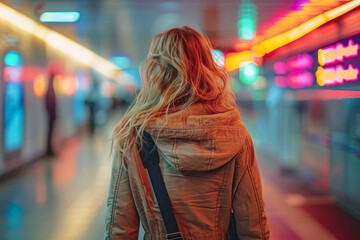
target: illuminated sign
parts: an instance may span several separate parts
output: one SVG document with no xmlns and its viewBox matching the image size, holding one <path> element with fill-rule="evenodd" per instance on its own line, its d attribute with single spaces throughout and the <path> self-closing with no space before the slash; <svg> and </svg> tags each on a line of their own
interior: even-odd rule
<svg viewBox="0 0 360 240">
<path fill-rule="evenodd" d="M 21 54 L 15 51 L 9 51 L 5 54 L 4 59 L 3 78 L 5 83 L 4 106 L 4 147 L 7 152 L 13 152 L 20 149 L 22 147 L 24 139 L 24 119 L 23 90 L 23 86 L 21 82 L 20 78 L 22 71 L 23 58 Z"/>
<path fill-rule="evenodd" d="M 80 13 L 78 12 L 43 12 L 40 17 L 40 21 L 43 22 L 63 23 L 73 23 L 79 20 L 80 16 Z"/>
<path fill-rule="evenodd" d="M 353 40 L 350 39 L 348 42 L 348 46 L 344 47 L 342 43 L 338 43 L 329 47 L 323 49 L 319 49 L 318 52 L 318 60 L 320 65 L 323 66 L 334 63 L 338 62 L 342 62 L 345 58 L 349 58 L 353 57 L 358 56 L 359 48 L 359 44 L 354 44 Z"/>
<path fill-rule="evenodd" d="M 355 68 L 350 64 L 348 68 L 349 69 L 345 69 L 340 65 L 339 65 L 335 67 L 331 67 L 327 68 L 319 67 L 316 73 L 317 82 L 319 86 L 324 86 L 341 85 L 348 81 L 358 81 L 359 69 Z"/>
<path fill-rule="evenodd" d="M 328 47 L 318 50 L 318 58 L 319 66 L 316 72 L 316 76 L 317 82 L 319 86 L 327 86 L 342 85 L 347 82 L 351 82 L 358 81 L 359 69 L 358 67 L 355 67 L 351 64 L 345 64 L 345 59 L 351 59 L 359 55 L 359 44 L 355 43 L 353 39 L 349 39 L 345 47 L 342 42 L 337 43 Z M 335 64 L 336 63 L 338 64 L 334 66 L 322 67 L 325 66 Z"/>
<path fill-rule="evenodd" d="M 314 81 L 314 76 L 309 71 L 313 66 L 314 61 L 312 56 L 308 54 L 304 53 L 305 54 L 300 54 L 289 58 L 285 61 L 281 61 L 275 62 L 273 68 L 275 73 L 281 76 L 275 76 L 274 81 L 275 79 L 275 84 L 279 87 L 284 88 L 288 87 L 293 88 L 302 88 L 312 86 Z"/>
<path fill-rule="evenodd" d="M 318 49 L 283 59 L 278 60 L 272 64 L 263 67 L 263 73 L 273 77 L 275 84 L 281 88 L 290 88 L 294 89 L 305 88 L 333 88 L 360 89 L 360 35 L 359 34 L 343 39 Z"/>
<path fill-rule="evenodd" d="M 78 70 L 75 74 L 77 90 L 74 95 L 73 98 L 73 113 L 74 121 L 76 125 L 83 125 L 86 119 L 86 105 L 85 107 L 86 93 L 84 87 L 85 83 L 86 85 L 86 79 L 87 81 L 85 74 L 79 71 Z"/>
</svg>

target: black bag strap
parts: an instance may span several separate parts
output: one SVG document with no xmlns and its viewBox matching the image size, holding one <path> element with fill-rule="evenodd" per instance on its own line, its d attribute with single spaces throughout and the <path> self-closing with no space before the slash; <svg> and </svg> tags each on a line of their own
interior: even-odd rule
<svg viewBox="0 0 360 240">
<path fill-rule="evenodd" d="M 155 144 L 150 134 L 144 131 L 143 136 L 144 142 L 142 148 L 140 146 L 137 142 L 139 153 L 143 166 L 147 169 L 153 188 L 160 210 L 166 228 L 167 234 L 167 239 L 183 239 L 174 215 L 173 211 L 163 178 L 160 170 L 159 163 L 159 157 L 157 149 Z"/>
</svg>

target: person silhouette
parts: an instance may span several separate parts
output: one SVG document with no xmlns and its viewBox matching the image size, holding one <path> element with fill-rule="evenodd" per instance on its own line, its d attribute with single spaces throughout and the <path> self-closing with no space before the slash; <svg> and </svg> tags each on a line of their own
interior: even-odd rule
<svg viewBox="0 0 360 240">
<path fill-rule="evenodd" d="M 45 97 L 45 105 L 48 116 L 48 125 L 47 144 L 47 148 L 46 153 L 49 157 L 54 155 L 54 150 L 52 145 L 52 141 L 54 129 L 54 127 L 56 120 L 56 96 L 54 86 L 54 80 L 55 76 L 53 72 L 52 71 L 49 75 L 49 77 L 48 88 Z"/>
</svg>

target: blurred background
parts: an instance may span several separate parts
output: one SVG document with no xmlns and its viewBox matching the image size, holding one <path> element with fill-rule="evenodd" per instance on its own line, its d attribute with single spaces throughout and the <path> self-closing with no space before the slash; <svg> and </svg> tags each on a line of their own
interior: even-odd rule
<svg viewBox="0 0 360 240">
<path fill-rule="evenodd" d="M 142 86 L 137 66 L 145 59 L 152 38 L 155 34 L 170 28 L 187 25 L 207 35 L 213 46 L 213 55 L 218 64 L 225 66 L 229 72 L 239 111 L 254 141 L 263 181 L 264 194 L 271 231 L 271 239 L 280 240 L 312 239 L 317 240 L 345 239 L 350 240 L 360 239 L 360 84 L 359 76 L 360 60 L 360 0 L 191 0 L 175 1 L 153 0 L 50 0 L 46 1 L 16 0 L 5 0 L 0 3 L 0 239 L 82 239 L 104 239 L 104 223 L 111 165 L 110 148 L 112 130 Z"/>
</svg>

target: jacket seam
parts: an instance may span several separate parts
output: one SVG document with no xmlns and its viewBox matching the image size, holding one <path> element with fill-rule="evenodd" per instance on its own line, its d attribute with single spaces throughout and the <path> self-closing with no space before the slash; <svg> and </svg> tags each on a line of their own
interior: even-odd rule
<svg viewBox="0 0 360 240">
<path fill-rule="evenodd" d="M 208 170 L 210 169 L 213 163 L 214 155 L 215 143 L 215 139 L 211 140 L 211 156 L 208 166 Z"/>
<path fill-rule="evenodd" d="M 261 231 L 262 235 L 262 237 L 265 237 L 265 233 L 264 226 L 262 224 L 261 218 L 262 212 L 261 208 L 258 194 L 256 190 L 256 188 L 254 184 L 254 179 L 252 174 L 249 168 L 249 162 L 247 165 L 247 171 L 248 171 L 252 186 L 256 200 L 256 204 L 258 209 L 258 214 L 259 214 L 258 218 Z M 249 143 L 248 138 L 246 138 L 246 142 L 248 147 L 247 150 L 248 150 L 248 154 L 250 155 L 249 150 Z"/>
<path fill-rule="evenodd" d="M 177 141 L 176 137 L 173 141 L 172 152 L 174 156 L 174 163 L 177 170 L 179 170 L 179 166 L 178 159 L 176 152 L 177 145 Z"/>
<path fill-rule="evenodd" d="M 215 225 L 216 230 L 217 232 L 217 228 L 219 219 L 220 212 L 219 214 L 220 208 L 220 202 L 221 202 L 220 200 L 222 195 L 225 188 L 224 185 L 225 187 L 225 181 L 229 172 L 230 165 L 228 164 L 227 164 L 221 186 L 217 200 L 216 208 Z"/>
<path fill-rule="evenodd" d="M 115 184 L 114 197 L 112 202 L 111 207 L 110 223 L 108 231 L 109 236 L 111 236 L 112 229 L 114 224 L 114 220 L 115 206 L 118 192 L 119 184 L 123 171 L 123 167 L 121 165 L 119 171 Z"/>
</svg>

